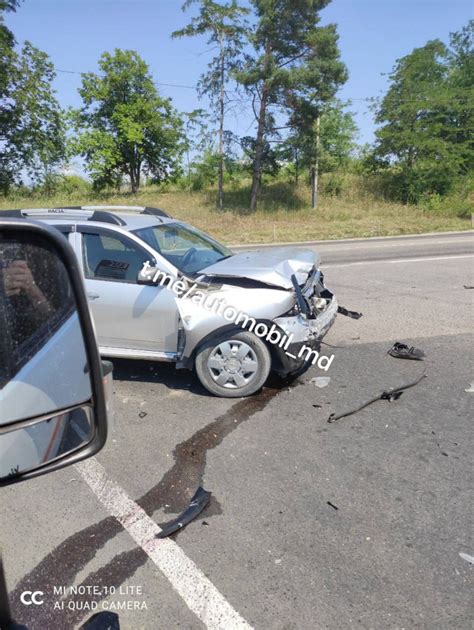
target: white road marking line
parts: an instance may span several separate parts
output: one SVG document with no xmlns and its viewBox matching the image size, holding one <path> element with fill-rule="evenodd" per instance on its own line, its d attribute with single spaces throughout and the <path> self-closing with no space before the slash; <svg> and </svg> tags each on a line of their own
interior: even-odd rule
<svg viewBox="0 0 474 630">
<path fill-rule="evenodd" d="M 236 630 L 252 628 L 231 606 L 211 582 L 175 542 L 169 539 L 157 539 L 155 535 L 162 531 L 138 504 L 134 502 L 118 484 L 112 480 L 98 460 L 93 457 L 75 465 L 80 474 L 109 513 L 116 518 L 134 540 L 144 551 L 169 581 L 195 615 L 210 629 L 221 630 Z"/>
<path fill-rule="evenodd" d="M 453 255 L 434 257 L 428 257 L 410 258 L 400 259 L 380 260 L 362 261 L 343 263 L 334 263 L 322 264 L 320 268 L 326 268 L 350 266 L 373 264 L 395 264 L 417 262 L 423 262 L 445 260 L 450 260 L 470 258 L 474 258 L 474 254 L 468 254 L 466 255 Z"/>
<path fill-rule="evenodd" d="M 413 247 L 413 243 L 408 242 L 380 243 L 382 242 L 372 243 L 363 243 L 356 245 L 348 243 L 348 244 L 337 244 L 332 245 L 330 241 L 316 246 L 320 251 L 323 247 L 332 250 L 344 250 L 351 249 L 349 250 L 364 249 L 381 249 L 403 247 Z M 427 247 L 440 244 L 441 245 L 454 243 L 461 244 L 467 241 L 469 242 L 467 238 L 465 239 L 444 239 L 432 240 L 428 239 L 421 241 L 417 241 L 415 245 L 422 247 Z M 469 236 L 470 240 L 474 242 L 473 236 Z"/>
<path fill-rule="evenodd" d="M 474 564 L 474 557 L 468 554 L 461 552 L 459 552 L 459 556 L 463 559 L 470 563 L 470 564 Z"/>
</svg>

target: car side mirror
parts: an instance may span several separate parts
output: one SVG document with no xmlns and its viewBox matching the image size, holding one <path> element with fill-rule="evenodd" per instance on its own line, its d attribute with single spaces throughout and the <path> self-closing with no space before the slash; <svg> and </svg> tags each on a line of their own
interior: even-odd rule
<svg viewBox="0 0 474 630">
<path fill-rule="evenodd" d="M 162 278 L 170 278 L 169 274 L 159 269 L 158 267 L 154 266 L 147 261 L 139 272 L 137 278 L 137 284 L 146 285 L 155 285 L 161 282 Z"/>
<path fill-rule="evenodd" d="M 0 485 L 6 485 L 32 478 L 77 462 L 98 452 L 105 444 L 107 433 L 106 403 L 101 364 L 82 279 L 75 255 L 63 235 L 47 225 L 20 219 L 2 219 L 0 215 Z"/>
</svg>

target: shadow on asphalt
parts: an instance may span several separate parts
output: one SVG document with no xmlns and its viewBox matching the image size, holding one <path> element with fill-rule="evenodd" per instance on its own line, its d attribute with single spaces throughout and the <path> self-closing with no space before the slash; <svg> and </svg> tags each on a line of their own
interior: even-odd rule
<svg viewBox="0 0 474 630">
<path fill-rule="evenodd" d="M 208 392 L 200 383 L 194 371 L 185 369 L 179 370 L 175 368 L 173 363 L 157 362 L 138 360 L 111 358 L 114 367 L 113 374 L 114 381 L 131 382 L 139 382 L 157 384 L 161 384 L 171 390 L 186 390 L 196 395 L 213 398 L 213 395 Z M 291 385 L 296 380 L 293 378 L 282 378 L 275 374 L 271 373 L 265 384 L 264 389 L 280 390 Z"/>
</svg>

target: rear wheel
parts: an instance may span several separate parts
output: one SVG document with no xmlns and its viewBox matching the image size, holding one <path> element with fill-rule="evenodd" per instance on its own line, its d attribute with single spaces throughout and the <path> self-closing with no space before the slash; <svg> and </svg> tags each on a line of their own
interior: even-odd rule
<svg viewBox="0 0 474 630">
<path fill-rule="evenodd" d="M 197 375 L 203 386 L 212 393 L 221 397 L 242 397 L 251 395 L 261 388 L 269 375 L 271 364 L 270 352 L 264 342 L 250 332 L 244 331 L 233 334 L 229 334 L 218 337 L 204 344 L 198 351 L 195 363 Z"/>
</svg>

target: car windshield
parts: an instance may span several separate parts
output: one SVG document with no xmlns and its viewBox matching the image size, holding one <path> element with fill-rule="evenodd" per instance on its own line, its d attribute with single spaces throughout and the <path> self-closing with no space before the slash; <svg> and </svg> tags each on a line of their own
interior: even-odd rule
<svg viewBox="0 0 474 630">
<path fill-rule="evenodd" d="M 148 244 L 181 271 L 186 274 L 191 275 L 195 274 L 206 267 L 232 255 L 230 250 L 205 234 L 196 229 L 176 223 L 169 223 L 136 230 L 133 232 Z"/>
</svg>

